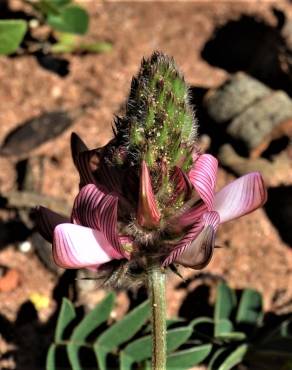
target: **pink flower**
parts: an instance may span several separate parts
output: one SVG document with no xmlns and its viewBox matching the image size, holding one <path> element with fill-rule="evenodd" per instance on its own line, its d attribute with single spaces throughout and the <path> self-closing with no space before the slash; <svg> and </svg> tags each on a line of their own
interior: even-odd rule
<svg viewBox="0 0 292 370">
<path fill-rule="evenodd" d="M 210 154 L 196 154 L 193 159 L 193 165 L 187 174 L 176 165 L 169 180 L 170 191 L 167 199 L 161 199 L 160 192 L 163 180 L 163 168 L 161 168 L 161 177 L 154 180 L 146 163 L 142 161 L 140 165 L 124 169 L 108 165 L 104 155 L 109 147 L 89 151 L 78 136 L 72 134 L 72 151 L 75 164 L 79 172 L 81 189 L 75 200 L 70 220 L 42 207 L 38 208 L 38 226 L 42 235 L 53 244 L 53 256 L 57 265 L 66 268 L 90 268 L 99 269 L 115 260 L 143 269 L 145 265 L 145 257 L 157 258 L 164 267 L 176 263 L 197 269 L 204 267 L 210 260 L 214 250 L 216 230 L 220 224 L 244 215 L 264 205 L 267 196 L 261 175 L 257 172 L 248 174 L 234 181 L 216 193 L 217 160 Z"/>
<path fill-rule="evenodd" d="M 143 276 L 149 264 L 155 261 L 166 267 L 174 263 L 197 269 L 203 268 L 211 259 L 215 244 L 215 234 L 219 224 L 244 215 L 263 205 L 266 200 L 266 192 L 260 173 L 252 173 L 242 177 L 216 193 L 217 160 L 211 155 L 199 153 L 196 149 L 197 125 L 190 102 L 189 90 L 173 59 L 159 52 L 154 52 L 150 59 L 143 59 L 139 73 L 133 79 L 124 117 L 116 117 L 114 128 L 114 139 L 102 148 L 90 150 L 77 135 L 73 133 L 71 142 L 73 159 L 80 175 L 80 191 L 75 200 L 70 220 L 42 207 L 38 209 L 38 226 L 42 235 L 53 243 L 53 255 L 56 263 L 65 268 L 80 268 L 85 267 L 102 271 L 107 277 L 123 275 L 132 280 Z M 113 284 L 120 283 L 114 279 Z"/>
</svg>

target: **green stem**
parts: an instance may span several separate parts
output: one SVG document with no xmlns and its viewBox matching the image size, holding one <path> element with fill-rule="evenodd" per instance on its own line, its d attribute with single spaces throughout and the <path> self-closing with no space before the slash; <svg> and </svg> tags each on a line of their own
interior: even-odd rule
<svg viewBox="0 0 292 370">
<path fill-rule="evenodd" d="M 151 305 L 152 331 L 152 370 L 166 370 L 166 309 L 165 286 L 165 274 L 162 268 L 158 264 L 150 262 L 148 266 L 148 292 L 150 300 Z"/>
</svg>

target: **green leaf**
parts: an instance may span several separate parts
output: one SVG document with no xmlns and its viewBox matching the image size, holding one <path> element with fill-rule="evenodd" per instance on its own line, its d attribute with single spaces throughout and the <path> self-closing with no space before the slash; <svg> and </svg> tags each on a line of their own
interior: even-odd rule
<svg viewBox="0 0 292 370">
<path fill-rule="evenodd" d="M 55 43 L 50 48 L 51 52 L 56 54 L 61 53 L 73 53 L 75 51 L 76 47 L 76 45 L 75 44 L 71 44 Z"/>
<path fill-rule="evenodd" d="M 234 351 L 230 354 L 229 355 L 220 366 L 218 370 L 229 370 L 233 368 L 236 365 L 241 363 L 248 349 L 248 345 L 246 344 L 242 344 Z"/>
<path fill-rule="evenodd" d="M 112 310 L 115 299 L 115 294 L 111 292 L 90 312 L 86 315 L 82 321 L 77 325 L 72 334 L 70 339 L 74 342 L 83 342 L 90 333 L 94 330 L 101 324 L 107 320 Z"/>
<path fill-rule="evenodd" d="M 78 36 L 74 34 L 70 33 L 59 32 L 57 35 L 58 42 L 57 42 L 50 46 L 50 51 L 53 53 L 70 53 L 74 52 L 77 46 L 78 42 Z"/>
<path fill-rule="evenodd" d="M 50 50 L 54 53 L 68 53 L 79 52 L 100 53 L 107 52 L 112 50 L 112 44 L 104 42 L 92 43 L 81 43 L 77 40 L 72 38 L 70 41 L 68 38 L 65 41 L 61 40 L 50 47 Z M 76 35 L 68 34 L 74 37 Z"/>
<path fill-rule="evenodd" d="M 224 336 L 233 332 L 233 325 L 231 321 L 227 319 L 221 319 L 216 322 L 215 331 L 215 337 L 217 338 L 223 336 Z"/>
<path fill-rule="evenodd" d="M 191 321 L 189 325 L 193 327 L 193 329 L 197 326 L 203 324 L 214 324 L 214 322 L 212 318 L 206 317 L 201 317 L 197 318 Z"/>
<path fill-rule="evenodd" d="M 189 349 L 180 351 L 170 355 L 167 358 L 167 364 L 166 368 L 169 370 L 174 369 L 179 369 L 181 370 L 188 369 L 202 362 L 210 353 L 212 349 L 212 344 L 205 344 Z"/>
<path fill-rule="evenodd" d="M 96 42 L 92 43 L 80 43 L 78 47 L 79 52 L 80 51 L 84 51 L 92 53 L 102 53 L 111 51 L 113 47 L 112 43 L 106 42 Z"/>
<path fill-rule="evenodd" d="M 292 337 L 292 317 L 289 318 L 281 322 L 276 328 L 272 330 L 268 333 L 265 336 L 260 342 L 261 343 L 265 343 L 269 341 L 274 338 L 281 337 Z"/>
<path fill-rule="evenodd" d="M 121 353 L 121 358 L 120 356 L 121 364 L 121 370 L 126 370 L 130 369 L 132 364 L 136 362 L 140 362 L 149 358 L 151 358 L 152 343 L 152 339 L 151 334 L 142 338 L 136 340 L 127 345 Z M 192 327 L 189 326 L 187 327 L 178 328 L 167 331 L 167 352 L 173 351 L 186 342 L 192 333 Z"/>
<path fill-rule="evenodd" d="M 228 355 L 230 352 L 229 348 L 224 347 L 220 347 L 213 355 L 208 365 L 208 370 L 218 370 L 219 366 L 222 362 L 222 358 L 223 360 L 228 357 Z"/>
<path fill-rule="evenodd" d="M 27 4 L 28 3 L 38 12 L 45 16 L 49 14 L 58 14 L 59 12 L 58 7 L 50 0 L 38 0 L 40 1 L 27 0 Z"/>
<path fill-rule="evenodd" d="M 261 316 L 262 312 L 262 297 L 257 291 L 250 289 L 245 289 L 242 294 L 240 301 L 239 306 L 236 317 L 236 322 L 239 324 L 245 324 L 256 325 Z"/>
<path fill-rule="evenodd" d="M 94 350 L 97 359 L 98 365 L 98 369 L 101 370 L 107 370 L 106 361 L 107 355 L 109 351 L 107 351 L 109 350 L 100 346 L 97 348 L 95 345 Z"/>
<path fill-rule="evenodd" d="M 66 346 L 68 357 L 72 370 L 83 370 L 79 358 L 79 350 L 82 346 L 81 344 L 69 343 L 68 346 Z"/>
<path fill-rule="evenodd" d="M 125 342 L 134 336 L 140 329 L 144 324 L 149 317 L 150 313 L 150 306 L 148 300 L 137 307 L 129 313 L 121 320 L 110 327 L 95 341 L 94 346 L 94 351 L 98 359 L 100 368 L 105 369 L 106 354 L 117 348 L 121 344 Z"/>
<path fill-rule="evenodd" d="M 47 22 L 51 27 L 57 31 L 71 33 L 80 34 L 84 34 L 87 32 L 89 23 L 89 18 L 88 14 L 86 10 L 76 5 L 68 5 L 68 6 L 61 8 L 58 15 L 56 14 L 49 14 L 47 18 Z"/>
<path fill-rule="evenodd" d="M 55 6 L 59 8 L 69 4 L 73 1 L 71 0 L 51 0 L 49 1 L 55 5 Z"/>
<path fill-rule="evenodd" d="M 71 321 L 76 317 L 76 313 L 74 307 L 70 301 L 66 298 L 63 298 L 63 299 L 59 316 L 57 322 L 55 334 L 55 342 L 58 342 L 65 338 L 63 338 L 63 335 L 64 331 Z"/>
<path fill-rule="evenodd" d="M 46 359 L 46 370 L 57 370 L 56 365 L 56 348 L 57 348 L 55 344 L 51 344 L 48 351 Z"/>
<path fill-rule="evenodd" d="M 87 314 L 84 318 L 75 328 L 72 333 L 67 349 L 68 358 L 73 370 L 83 370 L 79 361 L 78 353 L 81 346 L 86 344 L 85 341 L 88 335 L 94 330 L 101 324 L 107 320 L 112 310 L 115 299 L 114 293 L 109 293 L 91 312 Z"/>
<path fill-rule="evenodd" d="M 199 338 L 203 336 L 203 338 L 210 337 L 214 331 L 214 321 L 212 318 L 208 317 L 199 317 L 191 321 L 189 325 L 193 328 L 193 334 L 197 337 Z"/>
<path fill-rule="evenodd" d="M 132 365 L 134 362 L 133 358 L 132 358 L 128 356 L 123 352 L 120 355 L 120 370 L 131 370 L 132 366 Z"/>
<path fill-rule="evenodd" d="M 246 334 L 244 332 L 234 331 L 235 332 L 224 333 L 220 333 L 220 335 L 216 338 L 226 341 L 242 341 L 246 339 Z"/>
<path fill-rule="evenodd" d="M 230 288 L 229 288 L 227 284 L 221 281 L 217 289 L 217 294 L 215 306 L 214 320 L 215 322 L 215 336 L 220 335 L 220 332 L 222 332 L 222 329 L 227 329 L 227 325 L 226 322 L 222 324 L 222 320 L 230 319 L 231 314 L 234 309 L 236 305 L 236 299 L 234 291 Z"/>
<path fill-rule="evenodd" d="M 26 21 L 22 20 L 0 20 L 0 55 L 8 55 L 13 53 L 17 50 L 23 39 L 25 35 L 27 29 L 27 25 Z"/>
</svg>

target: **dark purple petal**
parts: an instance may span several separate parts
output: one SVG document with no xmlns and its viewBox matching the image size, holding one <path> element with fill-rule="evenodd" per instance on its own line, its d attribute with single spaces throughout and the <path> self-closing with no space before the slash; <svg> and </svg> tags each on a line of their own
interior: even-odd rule
<svg viewBox="0 0 292 370">
<path fill-rule="evenodd" d="M 99 166 L 99 162 L 100 160 L 95 150 L 89 150 L 91 151 L 86 151 L 82 152 L 76 157 L 75 164 L 78 170 L 80 177 L 80 187 L 82 187 L 88 184 L 96 184 L 96 177 L 95 179 L 94 173 L 98 167 Z"/>
<path fill-rule="evenodd" d="M 54 231 L 53 250 L 53 256 L 56 264 L 64 268 L 71 268 L 75 269 L 80 268 L 97 268 L 101 265 L 110 261 L 113 259 L 120 259 L 124 258 L 123 255 L 119 254 L 108 242 L 102 233 L 92 229 L 77 225 L 65 223 L 57 226 Z"/>
<path fill-rule="evenodd" d="M 211 155 L 207 154 L 203 154 L 198 157 L 192 168 L 189 172 L 189 178 L 194 187 L 207 206 L 209 211 L 211 211 L 213 207 L 214 195 L 217 174 L 218 162 L 216 158 Z"/>
<path fill-rule="evenodd" d="M 95 177 L 97 182 L 103 186 L 105 186 L 108 191 L 111 192 L 115 192 L 121 194 L 122 192 L 122 188 L 126 174 L 125 171 L 122 170 L 113 166 L 110 166 L 105 163 L 101 163 L 100 167 L 98 169 L 95 173 Z"/>
<path fill-rule="evenodd" d="M 218 212 L 220 216 L 221 223 L 231 220 L 249 213 L 262 206 L 267 201 L 267 192 L 262 177 L 260 173 L 254 172 L 241 177 L 226 186 L 215 195 L 214 206 L 214 210 Z"/>
<path fill-rule="evenodd" d="M 73 161 L 79 173 L 80 177 L 80 187 L 84 186 L 91 183 L 95 184 L 96 180 L 94 176 L 94 172 L 98 168 L 100 160 L 97 154 L 96 150 L 88 150 L 86 145 L 76 133 L 72 133 L 71 138 L 71 150 Z"/>
<path fill-rule="evenodd" d="M 200 233 L 195 240 L 188 245 L 184 250 L 175 260 L 175 262 L 184 266 L 189 267 L 195 269 L 201 269 L 207 265 L 210 261 L 212 257 L 214 249 L 215 241 L 215 232 L 213 226 L 206 226 Z"/>
<path fill-rule="evenodd" d="M 36 225 L 37 229 L 42 236 L 49 242 L 52 243 L 53 239 L 53 233 L 56 226 L 63 223 L 67 223 L 71 221 L 70 220 L 69 218 L 61 215 L 45 207 L 40 206 L 35 209 L 34 213 Z"/>
<path fill-rule="evenodd" d="M 81 152 L 84 152 L 89 150 L 89 149 L 79 136 L 75 133 L 73 132 L 71 135 L 71 152 L 73 160 L 73 161 L 76 165 L 76 160 Z"/>
</svg>

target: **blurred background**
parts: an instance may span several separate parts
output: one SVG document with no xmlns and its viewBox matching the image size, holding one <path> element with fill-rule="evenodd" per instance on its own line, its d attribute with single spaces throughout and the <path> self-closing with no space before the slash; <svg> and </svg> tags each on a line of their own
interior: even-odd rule
<svg viewBox="0 0 292 370">
<path fill-rule="evenodd" d="M 190 85 L 191 98 L 200 126 L 200 148 L 219 157 L 218 189 L 239 176 L 255 170 L 261 171 L 267 184 L 269 197 L 265 207 L 243 218 L 224 225 L 219 229 L 217 243 L 221 248 L 216 250 L 212 262 L 201 272 L 186 269 L 181 272 L 185 281 L 174 275 L 169 276 L 167 292 L 169 316 L 181 315 L 186 318 L 194 302 L 201 302 L 200 312 L 204 312 L 203 303 L 214 300 L 213 292 L 218 282 L 224 280 L 234 289 L 253 288 L 263 294 L 264 311 L 279 315 L 285 315 L 292 312 L 292 150 L 292 3 L 288 1 L 211 1 L 162 2 L 139 1 L 135 2 L 80 0 L 76 3 L 86 10 L 89 18 L 88 29 L 66 49 L 66 43 L 55 30 L 53 21 L 47 23 L 42 12 L 27 1 L 15 0 L 0 0 L 0 20 L 23 19 L 28 25 L 18 49 L 0 56 L 0 327 L 0 369 L 43 369 L 45 354 L 50 343 L 61 298 L 66 295 L 85 311 L 92 309 L 105 293 L 94 280 L 74 280 L 87 274 L 83 271 L 64 271 L 53 264 L 49 245 L 35 233 L 31 209 L 38 204 L 48 206 L 64 214 L 69 214 L 74 197 L 77 193 L 79 179 L 70 155 L 70 133 L 75 130 L 91 148 L 102 146 L 112 137 L 113 115 L 121 113 L 128 93 L 132 76 L 137 72 L 142 56 L 148 56 L 155 50 L 160 50 L 173 57 Z M 118 319 L 128 310 L 133 294 L 120 290 L 114 313 Z"/>
</svg>

